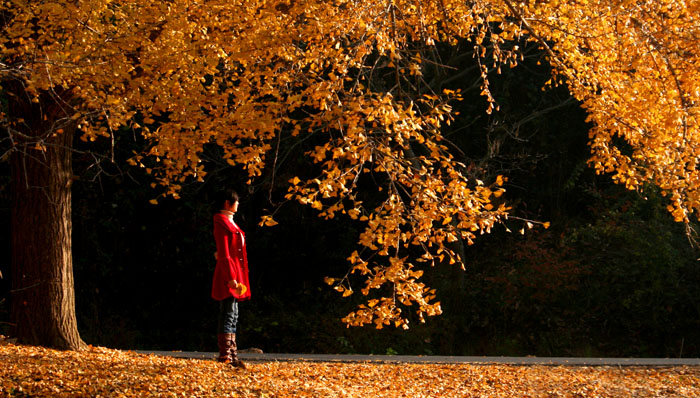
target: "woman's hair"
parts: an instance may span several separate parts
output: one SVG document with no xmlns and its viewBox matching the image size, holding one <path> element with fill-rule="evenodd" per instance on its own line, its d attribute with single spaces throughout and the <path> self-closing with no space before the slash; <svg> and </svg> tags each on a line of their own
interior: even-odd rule
<svg viewBox="0 0 700 398">
<path fill-rule="evenodd" d="M 234 203 L 239 201 L 239 195 L 235 190 L 231 189 L 221 191 L 216 194 L 215 198 L 214 207 L 214 211 L 218 212 L 219 210 L 223 209 L 225 202 L 229 200 L 229 203 Z"/>
</svg>

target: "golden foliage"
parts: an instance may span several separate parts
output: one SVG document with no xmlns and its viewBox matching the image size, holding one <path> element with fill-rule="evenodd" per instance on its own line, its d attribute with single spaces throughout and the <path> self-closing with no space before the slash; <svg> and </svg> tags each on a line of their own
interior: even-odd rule
<svg viewBox="0 0 700 398">
<path fill-rule="evenodd" d="M 700 397 L 700 372 L 697 367 L 635 368 L 540 366 L 343 363 L 283 362 L 249 362 L 246 371 L 208 360 L 176 359 L 93 347 L 84 352 L 59 351 L 37 347 L 0 344 L 0 396 L 65 397 L 103 396 L 116 397 L 237 397 L 245 398 L 276 397 L 369 397 L 578 397 L 585 396 L 608 397 Z"/>
<path fill-rule="evenodd" d="M 618 0 L 614 1 L 585 1 L 585 8 L 575 3 L 557 2 L 556 14 L 532 3 L 518 9 L 516 16 L 522 21 L 528 21 L 533 32 L 553 42 L 549 59 L 560 73 L 552 79 L 566 81 L 573 95 L 583 101 L 593 127 L 590 132 L 592 156 L 590 161 L 599 173 L 612 173 L 615 181 L 631 189 L 641 189 L 647 183 L 656 184 L 670 199 L 669 210 L 677 221 L 688 222 L 691 214 L 698 210 L 700 205 L 699 134 L 700 79 L 697 72 L 700 68 L 700 24 L 697 18 L 700 2 L 662 0 L 633 1 Z"/>
<path fill-rule="evenodd" d="M 205 174 L 200 157 L 205 144 L 218 144 L 229 164 L 243 166 L 251 180 L 261 175 L 274 139 L 284 136 L 301 140 L 313 135 L 320 144 L 306 156 L 322 170 L 317 177 L 291 179 L 287 199 L 311 206 L 327 219 L 342 214 L 366 226 L 357 240 L 362 249 L 349 256 L 350 273 L 333 284 L 346 297 L 353 293 L 349 275 L 355 272 L 366 279 L 361 294 L 379 293 L 345 319 L 349 325 L 408 326 L 402 307 L 412 306 L 420 318 L 441 313 L 434 291 L 420 282 L 419 264 L 462 263 L 452 243 L 468 243 L 507 218 L 508 208 L 501 198 L 504 178 L 483 182 L 467 174 L 466 166 L 453 159 L 440 128 L 453 120 L 450 103 L 461 95 L 451 90 L 436 92 L 422 78 L 436 44 L 467 40 L 473 45 L 482 77 L 481 93 L 487 101 L 486 113 L 498 109 L 489 89 L 489 72 L 517 65 L 521 40 L 537 41 L 546 51 L 554 70 L 551 84 L 565 83 L 590 113 L 592 166 L 633 190 L 651 181 L 671 197 L 669 209 L 677 220 L 685 222 L 700 202 L 698 163 L 698 104 L 700 100 L 697 1 L 655 0 L 513 1 L 505 0 L 374 1 L 192 0 L 173 2 L 137 0 L 30 1 L 10 0 L 0 6 L 5 19 L 0 44 L 3 82 L 21 80 L 25 94 L 38 101 L 47 92 L 64 112 L 56 116 L 45 134 L 58 134 L 66 123 L 77 123 L 85 142 L 112 135 L 124 125 L 141 134 L 152 144 L 147 152 L 136 154 L 130 162 L 148 169 L 173 196 L 187 179 L 201 180 Z M 370 177 L 383 200 L 370 206 L 361 200 L 359 181 Z M 21 130 L 22 121 L 3 113 L 3 124 L 11 131 Z M 266 214 L 260 224 L 271 226 L 277 222 Z"/>
</svg>

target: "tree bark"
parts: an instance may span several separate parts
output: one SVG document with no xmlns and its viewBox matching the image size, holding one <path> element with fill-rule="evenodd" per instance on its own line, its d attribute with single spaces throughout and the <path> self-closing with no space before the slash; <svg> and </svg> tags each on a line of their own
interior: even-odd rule
<svg viewBox="0 0 700 398">
<path fill-rule="evenodd" d="M 11 157 L 12 214 L 11 218 L 12 244 L 11 276 L 12 281 L 11 300 L 11 320 L 14 334 L 20 343 L 72 350 L 79 350 L 85 347 L 79 335 L 76 318 L 72 255 L 72 222 L 71 218 L 72 144 L 75 126 L 68 124 L 61 129 L 57 129 L 57 113 L 50 110 L 61 108 L 52 100 L 53 105 L 17 100 L 21 95 L 11 99 L 9 109 L 13 117 L 23 117 L 24 121 L 21 130 L 13 135 L 15 150 Z M 65 115 L 59 115 L 66 120 Z"/>
</svg>

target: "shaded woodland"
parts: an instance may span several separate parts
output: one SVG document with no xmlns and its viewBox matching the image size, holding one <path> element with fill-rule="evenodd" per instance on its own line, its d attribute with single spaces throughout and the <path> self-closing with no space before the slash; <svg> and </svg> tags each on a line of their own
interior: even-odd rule
<svg viewBox="0 0 700 398">
<path fill-rule="evenodd" d="M 349 270 L 346 258 L 356 245 L 360 227 L 347 217 L 325 222 L 312 208 L 284 202 L 288 179 L 295 175 L 312 177 L 314 172 L 303 154 L 314 147 L 313 138 L 305 141 L 279 139 L 275 162 L 252 186 L 245 185 L 246 175 L 224 162 L 215 146 L 205 154 L 210 172 L 204 182 L 183 186 L 179 199 L 160 199 L 156 206 L 148 202 L 159 194 L 144 170 L 126 165 L 126 159 L 145 143 L 127 134 L 118 135 L 114 162 L 95 163 L 89 152 L 74 154 L 73 219 L 73 246 L 77 315 L 81 337 L 89 344 L 115 348 L 214 351 L 217 304 L 209 297 L 215 248 L 211 232 L 212 194 L 223 187 L 236 187 L 243 196 L 237 220 L 247 234 L 253 299 L 241 304 L 239 346 L 260 348 L 267 352 L 360 353 L 389 354 L 690 357 L 700 355 L 700 254 L 689 244 L 683 224 L 674 222 L 658 190 L 630 191 L 590 169 L 586 114 L 563 87 L 541 89 L 550 76 L 535 52 L 516 69 L 504 71 L 491 85 L 501 111 L 485 115 L 485 101 L 479 95 L 479 71 L 470 70 L 469 57 L 456 48 L 444 55 L 451 72 L 433 77 L 435 86 L 461 86 L 465 100 L 452 104 L 459 113 L 445 134 L 457 159 L 472 168 L 475 176 L 507 175 L 505 199 L 515 217 L 551 223 L 548 229 L 538 227 L 519 233 L 524 224 L 514 218 L 464 249 L 466 270 L 445 264 L 426 270 L 425 280 L 436 289 L 444 313 L 422 324 L 412 319 L 410 330 L 348 328 L 339 320 L 363 300 L 359 294 L 344 299 L 324 283 L 324 276 L 343 277 Z M 2 244 L 0 264 L 0 335 L 9 333 L 10 225 L 9 167 L 6 160 L 0 161 L 0 239 Z M 261 215 L 276 209 L 276 227 L 258 227 Z M 104 152 L 112 151 L 109 141 L 101 143 Z"/>
</svg>

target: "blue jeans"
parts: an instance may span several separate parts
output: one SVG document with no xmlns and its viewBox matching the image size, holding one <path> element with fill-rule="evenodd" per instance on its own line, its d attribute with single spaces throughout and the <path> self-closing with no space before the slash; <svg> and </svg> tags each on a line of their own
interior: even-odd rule
<svg viewBox="0 0 700 398">
<path fill-rule="evenodd" d="M 227 333 L 228 334 L 236 333 L 238 317 L 238 302 L 233 296 L 220 301 L 218 325 L 218 333 L 221 334 Z"/>
</svg>

